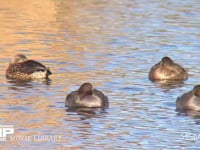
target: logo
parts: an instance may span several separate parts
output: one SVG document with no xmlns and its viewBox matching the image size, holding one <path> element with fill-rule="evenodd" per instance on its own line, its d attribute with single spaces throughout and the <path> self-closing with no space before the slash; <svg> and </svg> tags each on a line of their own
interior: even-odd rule
<svg viewBox="0 0 200 150">
<path fill-rule="evenodd" d="M 0 125 L 0 141 L 6 141 L 6 139 L 7 135 L 14 134 L 14 126 L 12 125 Z"/>
</svg>

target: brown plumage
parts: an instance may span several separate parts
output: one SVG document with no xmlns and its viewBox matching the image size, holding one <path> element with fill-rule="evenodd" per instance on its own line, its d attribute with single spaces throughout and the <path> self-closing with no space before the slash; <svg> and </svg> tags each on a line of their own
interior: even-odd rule
<svg viewBox="0 0 200 150">
<path fill-rule="evenodd" d="M 193 90 L 188 92 L 184 94 L 180 97 L 178 97 L 176 103 L 176 107 L 178 111 L 187 110 L 200 110 L 200 85 L 196 85 L 193 89 Z"/>
<path fill-rule="evenodd" d="M 17 54 L 19 55 L 16 55 L 9 65 L 6 71 L 6 77 L 8 78 L 17 79 L 26 80 L 39 79 L 44 78 L 48 78 L 48 76 L 52 74 L 50 70 L 42 64 L 36 61 L 32 60 L 28 60 L 25 55 L 21 54 Z"/>
<path fill-rule="evenodd" d="M 149 79 L 153 81 L 158 80 L 186 80 L 188 78 L 188 74 L 186 70 L 180 65 L 174 62 L 171 58 L 167 57 L 163 57 L 161 61 L 154 65 L 151 69 L 149 73 Z"/>
<path fill-rule="evenodd" d="M 65 105 L 72 108 L 82 107 L 97 108 L 104 108 L 108 107 L 108 97 L 104 95 L 101 91 L 94 89 L 91 83 L 83 83 L 78 90 L 74 91 L 73 91 L 69 94 L 68 94 L 66 98 Z"/>
</svg>

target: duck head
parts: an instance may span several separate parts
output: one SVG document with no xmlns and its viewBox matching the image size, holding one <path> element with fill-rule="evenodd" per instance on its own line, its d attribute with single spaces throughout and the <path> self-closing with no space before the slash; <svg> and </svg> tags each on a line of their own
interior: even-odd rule
<svg viewBox="0 0 200 150">
<path fill-rule="evenodd" d="M 200 97 L 200 85 L 196 85 L 193 89 L 192 92 L 195 96 Z"/>
<path fill-rule="evenodd" d="M 80 99 L 82 99 L 86 96 L 94 94 L 93 93 L 93 87 L 91 83 L 83 83 L 80 87 L 78 91 L 79 95 L 80 95 Z"/>
<path fill-rule="evenodd" d="M 169 57 L 163 57 L 161 61 L 161 65 L 166 66 L 166 65 L 170 65 L 174 64 L 173 60 Z"/>
<path fill-rule="evenodd" d="M 27 57 L 25 55 L 21 54 L 17 54 L 17 56 L 16 54 L 11 62 L 12 64 L 19 63 L 23 62 L 27 60 Z"/>
</svg>

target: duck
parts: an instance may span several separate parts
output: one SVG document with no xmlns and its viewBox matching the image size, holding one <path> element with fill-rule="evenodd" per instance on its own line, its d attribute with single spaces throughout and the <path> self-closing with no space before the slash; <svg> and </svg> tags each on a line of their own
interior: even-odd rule
<svg viewBox="0 0 200 150">
<path fill-rule="evenodd" d="M 192 90 L 186 93 L 185 93 L 181 96 L 177 98 L 176 103 L 176 107 L 177 111 L 187 110 L 191 110 L 198 111 L 200 110 L 200 85 L 195 85 L 197 86 L 194 86 Z"/>
<path fill-rule="evenodd" d="M 108 108 L 108 97 L 101 92 L 100 90 L 94 89 L 92 84 L 90 83 L 84 83 L 75 91 L 73 91 L 66 96 L 65 105 L 66 106 L 70 108 Z"/>
<path fill-rule="evenodd" d="M 164 80 L 182 80 L 182 81 L 188 79 L 188 74 L 186 70 L 180 65 L 176 63 L 169 57 L 163 57 L 160 61 L 151 68 L 149 72 L 149 80 L 153 81 Z"/>
<path fill-rule="evenodd" d="M 11 79 L 28 80 L 41 79 L 43 78 L 48 79 L 49 75 L 53 74 L 52 73 L 49 68 L 45 66 L 39 62 L 36 62 L 38 61 L 28 59 L 24 54 L 18 54 L 14 56 L 14 57 L 10 63 L 7 69 L 6 70 L 6 77 Z"/>
</svg>

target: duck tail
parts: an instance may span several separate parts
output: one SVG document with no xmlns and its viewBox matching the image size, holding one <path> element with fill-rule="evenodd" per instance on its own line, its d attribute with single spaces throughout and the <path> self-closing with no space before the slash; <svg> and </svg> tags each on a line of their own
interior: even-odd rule
<svg viewBox="0 0 200 150">
<path fill-rule="evenodd" d="M 52 74 L 52 73 L 48 67 L 47 70 L 47 76 Z"/>
</svg>

